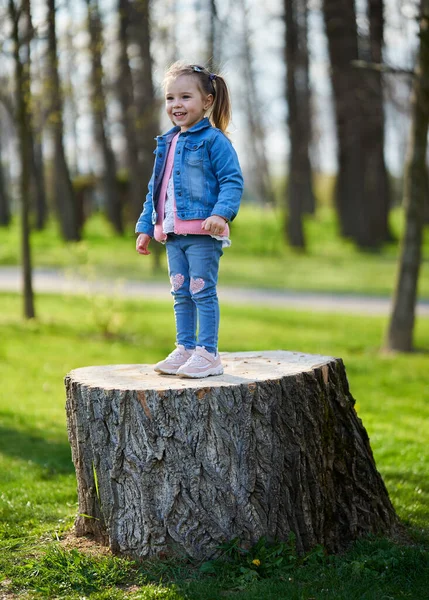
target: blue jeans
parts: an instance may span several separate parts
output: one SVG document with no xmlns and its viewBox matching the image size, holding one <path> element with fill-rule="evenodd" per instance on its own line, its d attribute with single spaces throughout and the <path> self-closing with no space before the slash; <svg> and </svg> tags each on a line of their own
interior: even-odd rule
<svg viewBox="0 0 429 600">
<path fill-rule="evenodd" d="M 169 234 L 166 244 L 170 280 L 172 284 L 172 294 L 174 298 L 174 307 L 176 327 L 176 343 L 182 345 L 187 349 L 193 349 L 197 346 L 203 346 L 208 352 L 217 353 L 219 321 L 219 307 L 216 287 L 218 278 L 219 260 L 223 253 L 222 248 L 222 242 L 207 235 L 181 235 Z"/>
</svg>

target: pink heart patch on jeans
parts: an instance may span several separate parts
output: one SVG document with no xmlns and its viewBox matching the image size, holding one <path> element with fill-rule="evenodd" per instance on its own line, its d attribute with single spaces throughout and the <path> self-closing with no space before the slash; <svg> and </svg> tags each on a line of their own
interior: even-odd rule
<svg viewBox="0 0 429 600">
<path fill-rule="evenodd" d="M 190 289 L 193 294 L 195 294 L 199 292 L 203 289 L 205 285 L 205 281 L 201 278 L 196 278 L 198 279 L 191 278 Z"/>
<path fill-rule="evenodd" d="M 170 279 L 172 286 L 173 290 L 176 291 L 183 285 L 185 277 L 181 274 L 177 274 L 173 276 L 172 275 Z"/>
</svg>

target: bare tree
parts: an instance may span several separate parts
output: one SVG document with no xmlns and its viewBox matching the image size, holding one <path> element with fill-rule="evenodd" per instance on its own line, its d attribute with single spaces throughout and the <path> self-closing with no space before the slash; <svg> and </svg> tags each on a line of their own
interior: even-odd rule
<svg viewBox="0 0 429 600">
<path fill-rule="evenodd" d="M 21 215 L 21 247 L 23 274 L 24 316 L 29 319 L 35 317 L 34 299 L 32 283 L 31 249 L 30 242 L 30 226 L 29 222 L 30 202 L 29 194 L 30 184 L 30 137 L 29 133 L 30 125 L 30 98 L 31 92 L 29 74 L 29 51 L 30 47 L 27 41 L 30 34 L 28 18 L 22 27 L 22 16 L 27 17 L 30 10 L 30 0 L 23 0 L 20 6 L 16 5 L 14 0 L 8 0 L 9 15 L 12 22 L 12 37 L 14 44 L 15 84 L 16 106 L 16 121 L 19 134 L 19 151 L 21 162 L 20 187 Z"/>
<path fill-rule="evenodd" d="M 362 134 L 362 146 L 364 153 L 365 186 L 362 201 L 362 209 L 365 216 L 365 226 L 357 240 L 360 245 L 366 247 L 378 247 L 391 239 L 388 220 L 390 207 L 390 189 L 384 155 L 385 130 L 384 121 L 383 76 L 380 69 L 373 68 L 362 71 L 362 81 L 359 89 L 362 96 L 363 123 Z M 383 0 L 368 0 L 368 9 L 369 35 L 364 45 L 368 56 L 362 56 L 374 64 L 381 64 L 383 60 L 382 54 L 384 43 L 384 23 Z"/>
<path fill-rule="evenodd" d="M 47 205 L 44 172 L 43 155 L 41 140 L 41 132 L 35 133 L 34 120 L 35 122 L 35 114 L 39 110 L 33 101 L 29 118 L 28 134 L 29 138 L 29 146 L 28 144 L 30 167 L 30 187 L 32 203 L 31 209 L 35 214 L 34 224 L 36 229 L 40 230 L 44 228 L 47 217 Z M 23 5 L 28 33 L 25 40 L 27 47 L 26 52 L 28 59 L 28 63 L 27 70 L 30 77 L 32 73 L 32 67 L 30 45 L 34 37 L 34 33 L 30 2 L 24 2 Z"/>
<path fill-rule="evenodd" d="M 242 16 L 242 46 L 244 98 L 249 135 L 248 141 L 249 145 L 249 156 L 251 167 L 251 184 L 259 202 L 268 205 L 274 205 L 274 197 L 271 182 L 265 146 L 265 134 L 262 115 L 260 108 L 261 104 L 255 82 L 256 80 L 253 64 L 251 41 L 251 33 L 249 23 L 248 9 L 246 0 L 239 0 L 239 5 Z"/>
<path fill-rule="evenodd" d="M 363 232 L 365 225 L 361 202 L 364 195 L 364 157 L 361 142 L 362 115 L 358 79 L 360 74 L 353 66 L 353 62 L 359 59 L 358 50 L 356 16 L 354 0 L 323 0 L 323 8 L 330 60 L 332 85 L 335 109 L 337 137 L 338 169 L 335 191 L 335 203 L 339 218 L 342 236 L 355 237 L 357 232 Z"/>
<path fill-rule="evenodd" d="M 131 6 L 132 12 L 132 20 L 131 35 L 139 50 L 139 65 L 135 70 L 135 100 L 137 115 L 136 125 L 139 143 L 140 175 L 144 182 L 148 182 L 152 173 L 153 165 L 154 138 L 159 133 L 158 105 L 155 95 L 153 79 L 153 63 L 151 52 L 150 0 L 134 0 Z M 142 203 L 140 199 L 140 211 Z"/>
<path fill-rule="evenodd" d="M 304 213 L 314 213 L 315 207 L 315 200 L 312 181 L 312 170 L 310 161 L 311 121 L 309 75 L 309 58 L 307 40 L 307 0 L 284 0 L 284 16 L 286 29 L 285 60 L 287 67 L 287 88 L 286 92 L 288 109 L 288 122 L 290 141 L 290 147 L 287 189 L 288 212 L 286 224 L 286 233 L 290 244 L 297 248 L 305 248 L 305 243 L 302 219 Z"/>
<path fill-rule="evenodd" d="M 130 208 L 131 218 L 137 219 L 141 211 L 147 185 L 147 181 L 142 181 L 139 145 L 136 127 L 137 121 L 137 108 L 134 99 L 134 85 L 129 60 L 128 51 L 131 15 L 131 9 L 129 0 L 118 0 L 119 26 L 119 64 L 118 69 L 119 75 L 117 89 L 122 111 L 122 120 L 126 143 L 126 150 L 128 173 Z"/>
<path fill-rule="evenodd" d="M 356 65 L 362 58 L 371 63 L 380 63 L 382 59 L 384 16 L 383 18 L 383 0 L 369 0 L 367 14 L 369 25 L 369 35 L 358 35 L 354 0 L 323 0 L 323 9 L 331 66 L 331 79 L 335 106 L 338 149 L 338 171 L 335 193 L 335 202 L 343 235 L 352 238 L 360 248 L 375 249 L 390 238 L 388 223 L 388 214 L 390 206 L 390 195 L 387 172 L 384 157 L 384 118 L 382 77 L 379 69 L 357 69 Z"/>
<path fill-rule="evenodd" d="M 421 262 L 424 207 L 428 188 L 426 159 L 429 122 L 429 0 L 421 0 L 419 36 L 420 40 L 419 52 L 415 69 L 415 76 L 413 89 L 411 129 L 404 181 L 404 201 L 406 221 L 399 262 L 398 277 L 393 302 L 393 307 L 387 335 L 386 345 L 387 349 L 408 352 L 413 349 L 413 336 L 418 280 Z"/>
<path fill-rule="evenodd" d="M 116 162 L 106 127 L 107 119 L 107 111 L 104 84 L 104 72 L 102 62 L 102 51 L 103 45 L 102 24 L 99 11 L 98 0 L 86 0 L 88 11 L 88 27 L 90 35 L 91 71 L 91 91 L 95 138 L 100 152 L 103 166 L 102 179 L 104 197 L 108 218 L 117 233 L 123 234 L 122 204 L 116 180 Z"/>
<path fill-rule="evenodd" d="M 219 32 L 219 26 L 220 26 L 217 8 L 216 0 L 208 0 L 209 4 L 209 26 L 207 50 L 208 60 L 207 62 L 212 70 L 218 70 L 220 63 L 220 55 Z"/>
<path fill-rule="evenodd" d="M 53 171 L 55 201 L 63 237 L 68 241 L 76 241 L 80 239 L 80 231 L 82 224 L 82 214 L 79 218 L 75 195 L 66 159 L 63 139 L 64 135 L 63 118 L 63 101 L 59 76 L 56 31 L 56 13 L 55 0 L 47 0 L 48 14 L 48 54 L 47 59 L 49 67 L 49 84 L 50 110 L 49 121 L 54 143 L 54 173 Z"/>
<path fill-rule="evenodd" d="M 0 226 L 9 226 L 11 219 L 11 215 L 9 198 L 8 193 L 6 188 L 6 184 L 3 165 L 2 160 L 2 148 L 1 144 L 2 132 L 2 122 L 0 118 Z"/>
</svg>

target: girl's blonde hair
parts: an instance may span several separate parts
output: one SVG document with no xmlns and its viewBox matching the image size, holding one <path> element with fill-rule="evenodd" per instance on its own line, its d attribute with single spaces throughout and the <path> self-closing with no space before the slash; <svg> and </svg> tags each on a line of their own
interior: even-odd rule
<svg viewBox="0 0 429 600">
<path fill-rule="evenodd" d="M 164 89 L 169 79 L 176 79 L 180 76 L 185 75 L 194 77 L 200 90 L 203 95 L 212 95 L 214 100 L 210 114 L 209 119 L 212 124 L 223 132 L 227 134 L 227 128 L 231 120 L 231 103 L 227 84 L 222 76 L 211 72 L 204 67 L 197 65 L 190 65 L 182 61 L 178 61 L 170 66 L 165 75 L 164 80 Z"/>
</svg>

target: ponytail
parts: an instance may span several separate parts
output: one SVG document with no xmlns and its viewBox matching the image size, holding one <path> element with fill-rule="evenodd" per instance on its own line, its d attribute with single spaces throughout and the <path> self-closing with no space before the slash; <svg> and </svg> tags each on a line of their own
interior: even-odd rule
<svg viewBox="0 0 429 600">
<path fill-rule="evenodd" d="M 231 119 L 231 105 L 229 93 L 227 85 L 223 77 L 217 74 L 214 83 L 215 93 L 213 107 L 210 116 L 210 120 L 213 125 L 218 128 L 224 133 L 227 133 L 227 129 Z"/>
<path fill-rule="evenodd" d="M 210 112 L 209 119 L 212 125 L 220 130 L 227 135 L 227 129 L 231 119 L 231 104 L 229 91 L 225 79 L 220 75 L 211 72 L 204 67 L 197 65 L 189 65 L 179 60 L 171 66 L 166 73 L 164 79 L 164 87 L 168 79 L 175 79 L 181 75 L 185 75 L 195 77 L 199 88 L 203 95 L 212 95 L 214 100 Z"/>
</svg>

